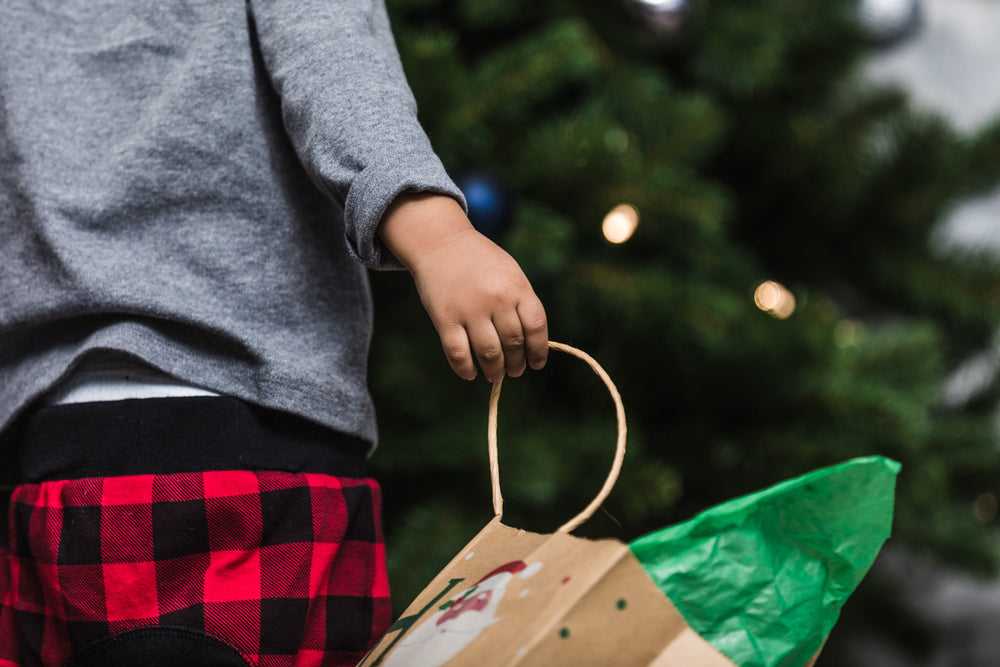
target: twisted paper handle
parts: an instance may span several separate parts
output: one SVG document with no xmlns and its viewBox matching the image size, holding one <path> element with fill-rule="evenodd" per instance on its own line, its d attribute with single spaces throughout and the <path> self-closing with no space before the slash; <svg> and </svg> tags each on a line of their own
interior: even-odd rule
<svg viewBox="0 0 1000 667">
<path fill-rule="evenodd" d="M 608 375 L 598 363 L 585 352 L 565 344 L 549 341 L 549 348 L 567 353 L 584 360 L 605 383 L 615 404 L 618 433 L 615 454 L 611 469 L 602 488 L 590 504 L 578 515 L 559 528 L 557 532 L 569 532 L 590 518 L 611 492 L 618 477 L 625 455 L 626 433 L 626 424 L 623 404 L 619 392 Z M 488 424 L 488 444 L 494 513 L 498 519 L 502 518 L 503 500 L 500 488 L 497 437 L 497 427 L 498 405 L 502 382 L 502 379 L 494 384 L 490 398 Z"/>
</svg>

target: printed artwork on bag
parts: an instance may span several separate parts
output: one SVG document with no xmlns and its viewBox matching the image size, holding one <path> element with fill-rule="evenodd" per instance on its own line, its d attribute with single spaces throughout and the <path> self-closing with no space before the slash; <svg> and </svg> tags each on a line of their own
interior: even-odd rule
<svg viewBox="0 0 1000 667">
<path fill-rule="evenodd" d="M 481 634 L 483 630 L 503 619 L 496 613 L 508 586 L 515 576 L 523 580 L 533 576 L 543 565 L 539 562 L 529 565 L 519 560 L 503 564 L 484 576 L 472 586 L 455 595 L 438 607 L 438 611 L 418 625 L 402 639 L 384 663 L 385 667 L 410 667 L 417 665 L 428 667 L 438 667 L 446 663 L 457 655 Z M 462 580 L 452 580 L 445 593 Z"/>
</svg>

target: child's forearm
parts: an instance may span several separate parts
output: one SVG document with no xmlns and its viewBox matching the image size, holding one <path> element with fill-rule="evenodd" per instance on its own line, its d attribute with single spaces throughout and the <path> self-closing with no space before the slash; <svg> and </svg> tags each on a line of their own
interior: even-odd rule
<svg viewBox="0 0 1000 667">
<path fill-rule="evenodd" d="M 547 357 L 547 323 L 543 307 L 517 263 L 505 251 L 474 229 L 459 204 L 450 197 L 426 193 L 407 193 L 399 196 L 385 213 L 378 229 L 380 239 L 413 276 L 422 302 L 437 330 L 450 365 L 459 376 L 470 380 L 476 376 L 475 358 L 488 380 L 495 382 L 505 374 L 519 376 L 527 365 L 541 369 Z"/>
</svg>

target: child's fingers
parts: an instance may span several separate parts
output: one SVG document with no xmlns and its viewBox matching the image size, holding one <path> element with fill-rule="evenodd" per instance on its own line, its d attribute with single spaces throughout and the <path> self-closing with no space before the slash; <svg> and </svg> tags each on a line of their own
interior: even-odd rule
<svg viewBox="0 0 1000 667">
<path fill-rule="evenodd" d="M 467 380 L 473 380 L 477 374 L 468 336 L 464 327 L 457 325 L 453 325 L 446 331 L 440 333 L 442 347 L 448 362 L 453 371 L 460 377 Z"/>
<path fill-rule="evenodd" d="M 473 352 L 487 380 L 492 383 L 499 381 L 504 376 L 504 353 L 499 336 L 491 320 L 485 320 L 475 325 L 467 327 L 467 332 Z"/>
<path fill-rule="evenodd" d="M 517 311 L 520 319 L 522 331 L 524 335 L 524 347 L 527 363 L 535 370 L 541 369 L 547 361 L 548 349 L 548 335 L 547 320 L 544 308 L 539 300 L 532 294 L 534 298 L 523 301 L 518 306 Z"/>
<path fill-rule="evenodd" d="M 525 346 L 525 338 L 520 318 L 515 310 L 511 309 L 493 316 L 493 322 L 503 350 L 504 358 L 504 370 L 510 377 L 517 377 L 524 372 L 526 363 Z"/>
</svg>

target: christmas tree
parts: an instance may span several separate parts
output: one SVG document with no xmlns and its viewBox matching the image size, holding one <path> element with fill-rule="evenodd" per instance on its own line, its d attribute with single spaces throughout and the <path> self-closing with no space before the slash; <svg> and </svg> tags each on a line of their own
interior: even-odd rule
<svg viewBox="0 0 1000 667">
<path fill-rule="evenodd" d="M 620 480 L 604 510 L 577 533 L 629 539 L 685 518 L 710 505 L 847 458 L 878 453 L 901 461 L 893 544 L 972 570 L 992 573 L 996 564 L 995 522 L 999 469 L 994 411 L 1000 386 L 994 379 L 960 399 L 942 392 L 946 378 L 968 357 L 989 347 L 1000 319 L 1000 267 L 983 254 L 942 250 L 931 241 L 937 225 L 956 204 L 1000 181 L 1000 123 L 972 137 L 958 134 L 939 118 L 913 110 L 899 91 L 873 88 L 859 81 L 856 67 L 867 50 L 852 1 L 747 0 L 739 3 L 529 2 L 522 0 L 390 0 L 394 29 L 423 123 L 446 165 L 469 196 L 474 221 L 518 259 L 547 308 L 551 337 L 588 351 L 608 370 L 622 394 L 629 419 L 629 451 Z M 455 379 L 405 274 L 377 274 L 371 385 L 380 409 L 381 446 L 371 465 L 385 490 L 390 572 L 397 605 L 404 605 L 491 516 L 485 442 L 488 384 Z M 552 355 L 547 369 L 505 382 L 500 418 L 501 473 L 510 525 L 549 532 L 586 505 L 600 487 L 611 461 L 615 427 L 612 404 L 603 386 L 581 363 Z"/>
</svg>

